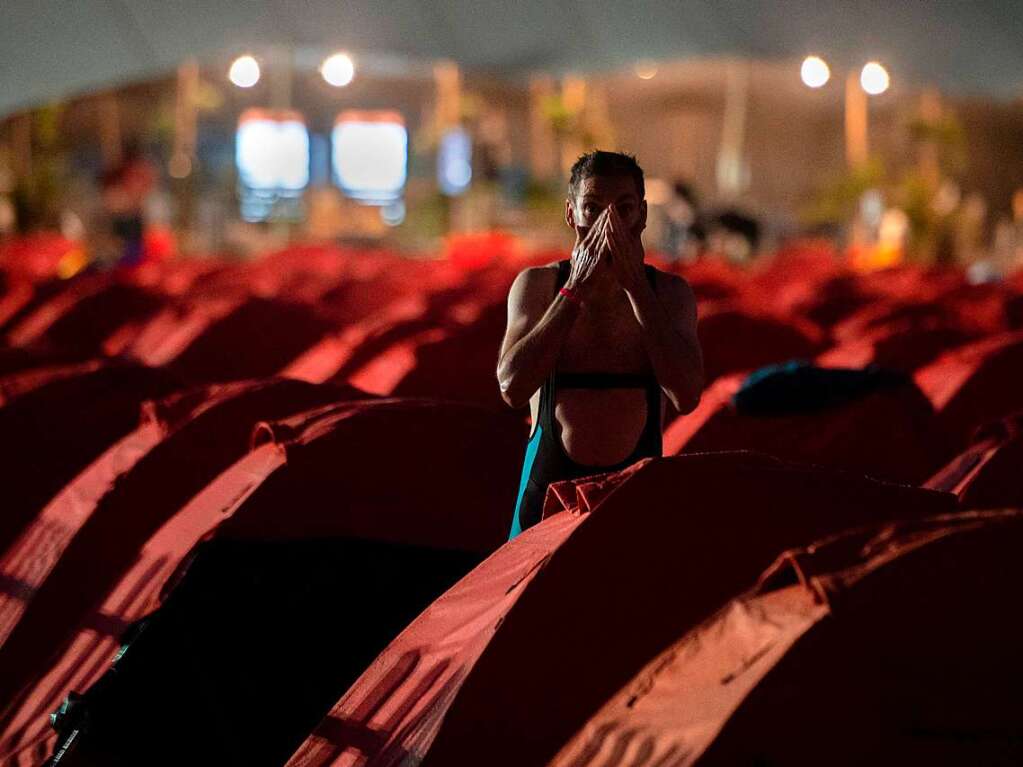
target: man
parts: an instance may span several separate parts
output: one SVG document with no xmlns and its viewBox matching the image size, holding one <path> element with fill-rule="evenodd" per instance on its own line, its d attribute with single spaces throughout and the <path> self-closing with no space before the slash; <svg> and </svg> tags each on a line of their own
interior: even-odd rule
<svg viewBox="0 0 1023 767">
<path fill-rule="evenodd" d="M 138 142 L 130 141 L 126 147 L 119 163 L 104 173 L 101 179 L 102 199 L 117 252 L 114 263 L 120 267 L 135 267 L 143 261 L 144 211 L 146 202 L 153 189 L 156 178 L 155 170 L 145 157 Z"/>
<path fill-rule="evenodd" d="M 681 278 L 645 266 L 641 236 L 647 217 L 643 172 L 632 156 L 596 151 L 581 157 L 573 167 L 564 217 L 577 236 L 570 260 L 522 271 L 512 285 L 508 300 L 508 323 L 496 371 L 503 398 L 512 407 L 531 406 L 533 430 L 527 449 L 510 538 L 539 521 L 547 487 L 551 482 L 621 469 L 644 457 L 661 456 L 661 429 L 666 397 L 681 414 L 694 410 L 702 389 L 702 358 L 696 334 L 696 302 L 690 286 Z"/>
</svg>

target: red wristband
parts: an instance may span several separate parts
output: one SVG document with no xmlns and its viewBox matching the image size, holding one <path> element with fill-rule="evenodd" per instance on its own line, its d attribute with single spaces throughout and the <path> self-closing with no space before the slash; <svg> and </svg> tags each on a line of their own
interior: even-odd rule
<svg viewBox="0 0 1023 767">
<path fill-rule="evenodd" d="M 576 292 L 566 287 L 561 287 L 558 293 L 563 296 L 572 303 L 579 304 L 581 303 L 581 299 Z"/>
</svg>

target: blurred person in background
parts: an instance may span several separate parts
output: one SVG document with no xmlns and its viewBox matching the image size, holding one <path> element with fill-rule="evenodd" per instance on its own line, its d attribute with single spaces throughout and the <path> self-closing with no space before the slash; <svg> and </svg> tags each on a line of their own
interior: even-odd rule
<svg viewBox="0 0 1023 767">
<path fill-rule="evenodd" d="M 663 208 L 664 222 L 662 245 L 665 255 L 672 261 L 692 262 L 698 258 L 705 245 L 705 234 L 701 211 L 696 194 L 690 184 L 681 179 L 675 181 L 672 187 L 672 196 Z"/>
<path fill-rule="evenodd" d="M 598 150 L 580 158 L 573 166 L 564 218 L 576 237 L 570 259 L 522 271 L 512 285 L 508 299 L 508 322 L 496 372 L 503 398 L 512 408 L 530 406 L 532 424 L 510 538 L 540 521 L 547 488 L 551 483 L 624 468 L 643 458 L 662 455 L 662 425 L 667 402 L 683 414 L 697 407 L 703 384 L 702 356 L 696 333 L 696 299 L 687 281 L 644 264 L 645 254 L 641 238 L 648 217 L 643 172 L 632 156 Z"/>
<path fill-rule="evenodd" d="M 129 142 L 119 163 L 105 171 L 100 180 L 103 209 L 108 225 L 109 244 L 100 255 L 101 260 L 118 267 L 131 267 L 141 263 L 144 253 L 144 243 L 145 213 L 147 200 L 155 185 L 156 173 L 153 166 L 144 155 L 138 143 Z"/>
<path fill-rule="evenodd" d="M 759 246 L 761 234 L 761 228 L 758 220 L 738 210 L 726 209 L 713 216 L 707 226 L 707 248 L 712 252 L 724 257 L 732 263 L 747 263 L 753 259 Z"/>
</svg>

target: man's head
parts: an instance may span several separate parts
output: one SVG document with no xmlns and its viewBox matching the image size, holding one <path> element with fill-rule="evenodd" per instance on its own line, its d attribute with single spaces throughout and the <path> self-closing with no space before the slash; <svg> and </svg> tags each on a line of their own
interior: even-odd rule
<svg viewBox="0 0 1023 767">
<path fill-rule="evenodd" d="M 621 153 L 597 150 L 581 156 L 572 167 L 566 209 L 566 222 L 583 236 L 604 209 L 613 203 L 618 213 L 628 228 L 638 233 L 646 226 L 647 210 L 645 195 L 644 174 L 634 157 Z"/>
</svg>

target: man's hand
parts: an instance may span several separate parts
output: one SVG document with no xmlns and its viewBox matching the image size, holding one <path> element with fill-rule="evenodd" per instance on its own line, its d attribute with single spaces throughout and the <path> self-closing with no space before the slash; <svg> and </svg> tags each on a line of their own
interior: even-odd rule
<svg viewBox="0 0 1023 767">
<path fill-rule="evenodd" d="M 629 231 L 612 203 L 607 209 L 606 239 L 614 274 L 622 288 L 627 292 L 631 293 L 646 283 L 643 263 L 644 259 L 644 251 L 640 237 L 640 231 Z"/>
<path fill-rule="evenodd" d="M 608 245 L 606 235 L 606 227 L 609 214 L 606 208 L 598 217 L 587 233 L 580 238 L 577 229 L 577 240 L 572 252 L 570 272 L 565 287 L 571 290 L 585 294 L 593 283 L 596 271 L 600 263 L 608 254 Z"/>
</svg>

